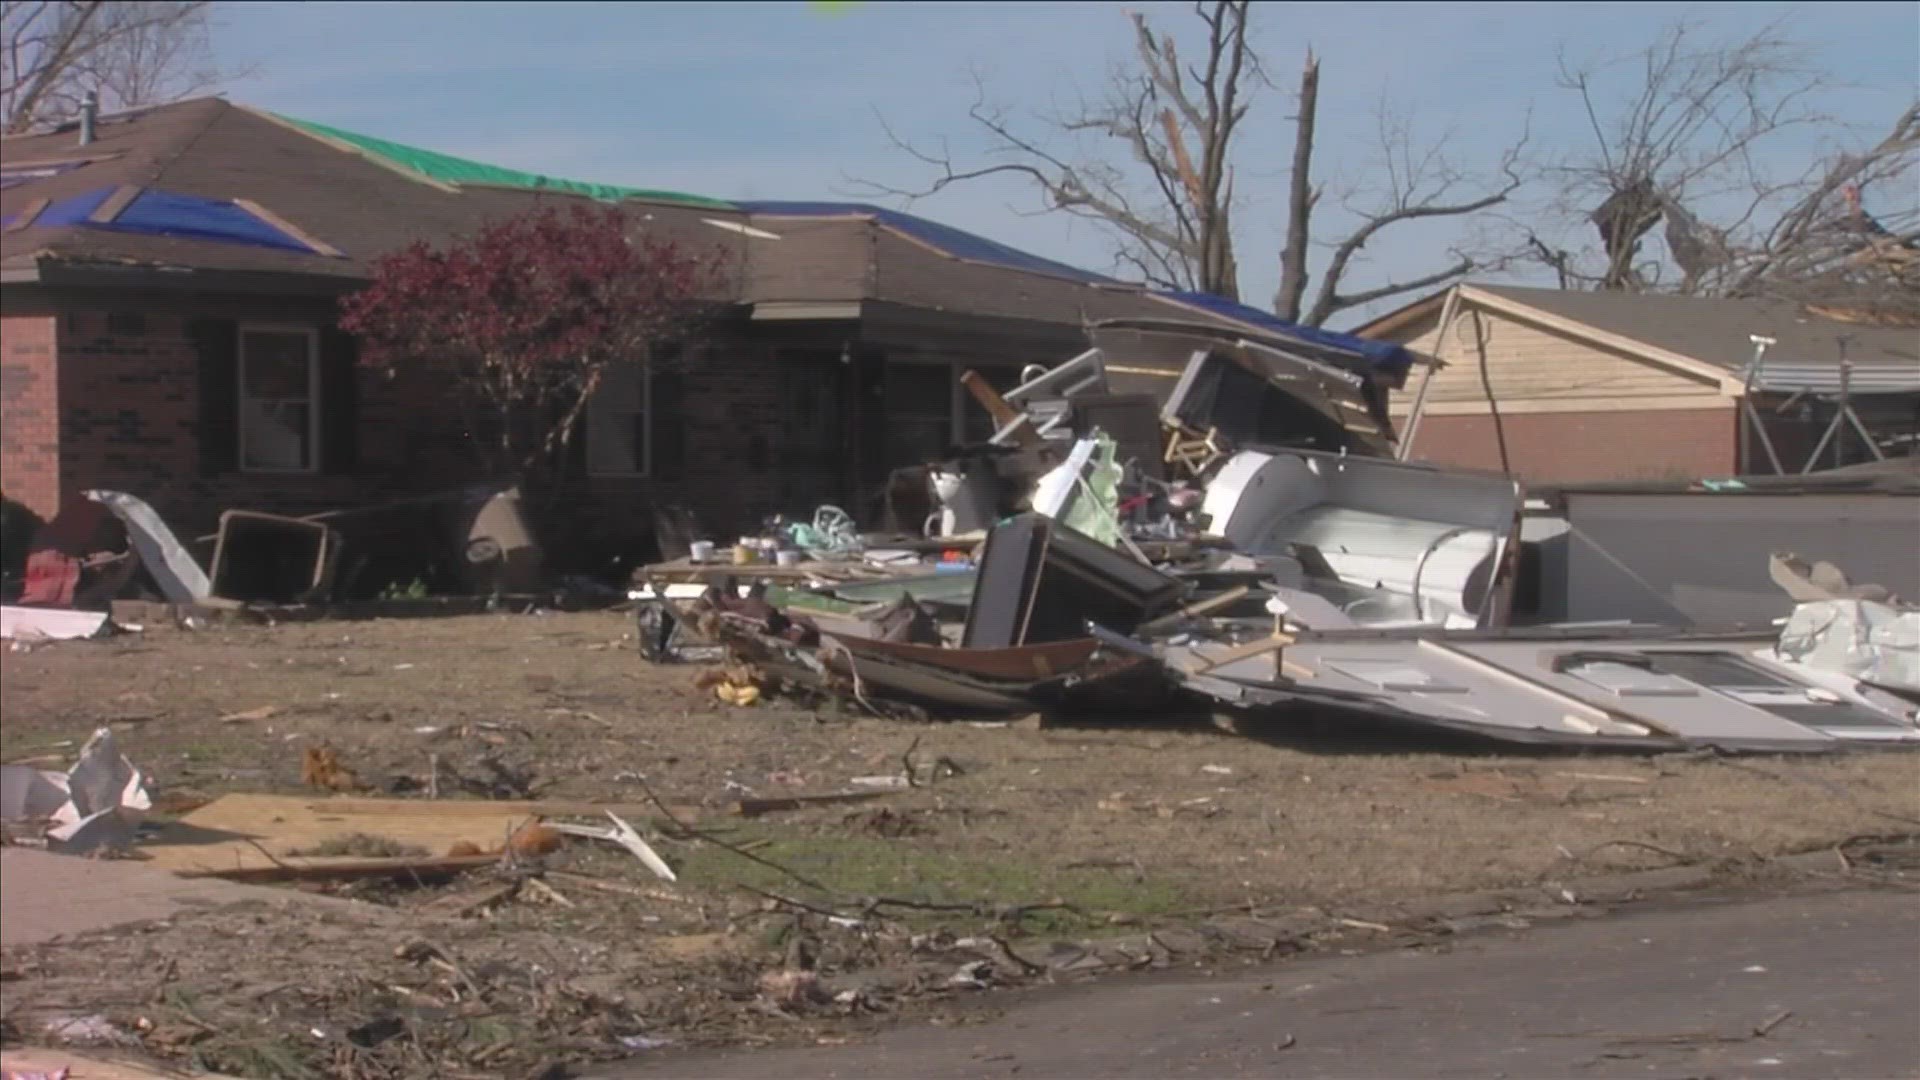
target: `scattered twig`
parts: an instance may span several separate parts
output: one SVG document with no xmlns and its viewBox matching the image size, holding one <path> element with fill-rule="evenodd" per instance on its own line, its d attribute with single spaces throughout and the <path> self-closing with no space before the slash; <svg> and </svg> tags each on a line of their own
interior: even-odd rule
<svg viewBox="0 0 1920 1080">
<path fill-rule="evenodd" d="M 812 889 L 831 895 L 833 890 L 785 866 L 754 854 L 704 831 L 693 828 L 677 816 L 658 796 L 644 777 L 636 774 L 634 778 L 646 796 L 661 813 L 687 836 L 705 841 L 750 861 L 776 871 Z"/>
<path fill-rule="evenodd" d="M 525 878 L 525 887 L 546 899 L 561 906 L 571 908 L 577 906 L 574 902 L 537 877 Z"/>
<path fill-rule="evenodd" d="M 902 756 L 903 771 L 909 788 L 918 787 L 916 772 L 913 760 L 913 754 L 922 741 L 922 736 L 916 734 L 909 746 Z"/>
<path fill-rule="evenodd" d="M 1338 924 L 1351 928 L 1368 930 L 1383 933 L 1392 933 L 1392 927 L 1380 923 L 1342 917 L 1336 920 Z"/>
<path fill-rule="evenodd" d="M 992 941 L 1006 956 L 1020 966 L 1028 976 L 1043 974 L 1046 970 L 1045 966 L 1033 963 L 1016 953 L 1009 943 L 1000 937 L 988 935 L 988 940 Z"/>
<path fill-rule="evenodd" d="M 757 895 L 780 904 L 829 918 L 842 918 L 840 912 L 745 884 L 735 886 L 743 891 Z"/>
<path fill-rule="evenodd" d="M 295 870 L 296 868 L 286 863 L 274 855 L 259 843 L 251 838 L 244 838 L 247 843 L 267 859 L 273 866 L 290 872 Z"/>
<path fill-rule="evenodd" d="M 1583 860 L 1602 850 L 1611 847 L 1626 847 L 1642 849 L 1662 855 L 1682 863 L 1689 863 L 1698 861 L 1697 857 L 1668 849 L 1648 843 L 1632 840 L 1611 840 L 1599 844 L 1574 857 L 1578 860 Z"/>
<path fill-rule="evenodd" d="M 1793 1010 L 1783 1010 L 1764 1021 L 1753 1029 L 1753 1038 L 1765 1038 L 1776 1028 L 1794 1015 Z"/>
</svg>

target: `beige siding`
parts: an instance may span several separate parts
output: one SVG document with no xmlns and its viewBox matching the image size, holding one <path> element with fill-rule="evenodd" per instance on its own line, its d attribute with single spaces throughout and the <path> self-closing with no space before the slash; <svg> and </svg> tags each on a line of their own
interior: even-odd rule
<svg viewBox="0 0 1920 1080">
<path fill-rule="evenodd" d="M 1487 380 L 1500 407 L 1514 411 L 1613 411 L 1710 407 L 1721 398 L 1718 387 L 1697 376 L 1684 374 L 1489 312 L 1479 312 L 1485 339 Z M 1463 310 L 1456 318 L 1448 340 L 1439 350 L 1448 365 L 1435 374 L 1427 397 L 1430 411 L 1440 415 L 1485 412 L 1487 393 L 1483 386 L 1473 313 Z M 1423 356 L 1435 354 L 1438 319 L 1429 317 L 1392 336 Z M 1417 368 L 1403 391 L 1395 394 L 1391 407 L 1396 414 L 1408 411 L 1423 373 Z"/>
</svg>

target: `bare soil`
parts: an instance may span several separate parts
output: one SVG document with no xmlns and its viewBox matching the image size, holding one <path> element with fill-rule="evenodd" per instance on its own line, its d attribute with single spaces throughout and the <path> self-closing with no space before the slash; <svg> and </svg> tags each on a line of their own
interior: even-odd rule
<svg viewBox="0 0 1920 1080">
<path fill-rule="evenodd" d="M 303 752 L 324 745 L 370 795 L 423 797 L 436 772 L 441 797 L 661 801 L 712 840 L 683 832 L 663 813 L 639 824 L 681 877 L 668 887 L 613 844 L 573 839 L 558 853 L 441 882 L 332 887 L 370 903 L 352 917 L 226 908 L 72 944 L 8 951 L 1 992 L 8 1037 L 41 1041 L 48 1016 L 99 1013 L 152 1056 L 246 1077 L 528 1076 L 559 1063 L 619 1057 L 660 1041 L 701 1045 L 833 1040 L 894 1013 L 940 1011 L 979 986 L 1030 977 L 1053 942 L 1178 927 L 1221 911 L 1335 913 L 1444 893 L 1543 887 L 1587 875 L 1688 863 L 1755 868 L 1780 855 L 1920 830 L 1920 766 L 1906 753 L 1770 758 L 1471 755 L 1413 748 L 1272 745 L 1181 722 L 1073 726 L 885 721 L 846 710 L 803 711 L 772 697 L 751 708 L 729 707 L 695 685 L 698 667 L 650 667 L 633 651 L 628 616 L 599 612 L 168 630 L 5 653 L 0 757 L 65 763 L 96 726 L 108 723 L 172 808 L 229 792 L 302 793 Z M 847 790 L 853 778 L 903 774 L 909 758 L 917 785 L 873 801 L 735 817 L 734 800 Z M 1015 951 L 983 966 L 952 950 L 955 940 L 991 936 Z"/>
</svg>

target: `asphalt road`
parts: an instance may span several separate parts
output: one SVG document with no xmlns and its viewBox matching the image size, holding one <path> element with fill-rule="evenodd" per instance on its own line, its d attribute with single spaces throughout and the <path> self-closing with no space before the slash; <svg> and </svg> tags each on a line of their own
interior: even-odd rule
<svg viewBox="0 0 1920 1080">
<path fill-rule="evenodd" d="M 718 1053 L 656 1052 L 598 1076 L 791 1080 L 809 1078 L 1323 1077 L 1602 1078 L 1920 1078 L 1920 896 L 1882 890 L 1641 909 L 1593 920 L 1455 940 L 1451 948 L 1310 959 L 1245 969 L 1203 981 L 1121 980 L 1032 995 L 989 1024 L 952 1028 L 901 1026 L 864 1045 Z"/>
</svg>

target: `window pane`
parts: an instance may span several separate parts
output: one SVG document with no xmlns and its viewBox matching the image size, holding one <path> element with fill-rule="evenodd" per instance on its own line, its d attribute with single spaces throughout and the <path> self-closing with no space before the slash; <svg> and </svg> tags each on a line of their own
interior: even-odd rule
<svg viewBox="0 0 1920 1080">
<path fill-rule="evenodd" d="M 608 367 L 587 407 L 586 446 L 588 472 L 598 475 L 636 475 L 644 472 L 646 438 L 646 367 L 640 364 L 619 364 Z"/>
<path fill-rule="evenodd" d="M 255 397 L 306 400 L 311 394 L 310 339 L 306 334 L 294 333 L 251 331 L 244 334 L 242 345 L 245 395 Z"/>
<path fill-rule="evenodd" d="M 886 425 L 886 460 L 896 467 L 926 463 L 938 459 L 952 443 L 953 369 L 946 364 L 923 364 L 895 361 L 887 364 L 883 377 Z"/>
<path fill-rule="evenodd" d="M 311 468 L 311 407 L 305 402 L 265 402 L 248 399 L 242 403 L 242 467 L 249 469 L 299 471 Z"/>
</svg>

